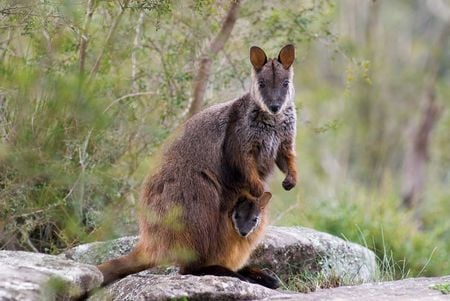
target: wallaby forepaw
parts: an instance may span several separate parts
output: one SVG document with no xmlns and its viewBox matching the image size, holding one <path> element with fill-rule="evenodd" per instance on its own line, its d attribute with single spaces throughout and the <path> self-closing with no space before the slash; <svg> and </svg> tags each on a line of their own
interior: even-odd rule
<svg viewBox="0 0 450 301">
<path fill-rule="evenodd" d="M 296 181 L 295 177 L 288 175 L 284 180 L 282 183 L 283 188 L 288 191 L 290 190 L 296 186 Z"/>
</svg>

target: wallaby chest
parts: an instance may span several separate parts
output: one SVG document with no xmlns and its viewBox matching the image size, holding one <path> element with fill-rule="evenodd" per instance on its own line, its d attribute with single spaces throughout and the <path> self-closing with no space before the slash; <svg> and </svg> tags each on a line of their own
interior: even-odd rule
<svg viewBox="0 0 450 301">
<path fill-rule="evenodd" d="M 256 109 L 250 112 L 248 122 L 248 131 L 244 138 L 251 149 L 250 150 L 257 160 L 259 173 L 264 176 L 270 172 L 274 165 L 281 144 L 294 139 L 295 133 L 295 113 L 293 107 L 288 107 L 283 112 L 278 115 L 270 115 L 265 112 Z"/>
</svg>

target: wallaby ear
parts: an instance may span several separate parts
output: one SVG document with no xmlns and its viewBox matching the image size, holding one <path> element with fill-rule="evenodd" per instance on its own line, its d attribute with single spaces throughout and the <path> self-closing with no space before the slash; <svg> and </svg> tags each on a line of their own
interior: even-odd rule
<svg viewBox="0 0 450 301">
<path fill-rule="evenodd" d="M 265 191 L 259 200 L 259 205 L 261 209 L 265 208 L 267 205 L 270 199 L 272 198 L 272 194 L 271 193 L 266 191 L 266 193 Z"/>
<path fill-rule="evenodd" d="M 254 68 L 258 71 L 265 65 L 267 61 L 267 57 L 264 51 L 260 48 L 256 46 L 252 46 L 250 49 L 250 60 Z"/>
<path fill-rule="evenodd" d="M 294 45 L 290 44 L 288 44 L 282 48 L 278 56 L 278 61 L 282 64 L 285 69 L 289 69 L 289 68 L 292 64 L 294 62 L 295 56 L 295 49 Z"/>
</svg>

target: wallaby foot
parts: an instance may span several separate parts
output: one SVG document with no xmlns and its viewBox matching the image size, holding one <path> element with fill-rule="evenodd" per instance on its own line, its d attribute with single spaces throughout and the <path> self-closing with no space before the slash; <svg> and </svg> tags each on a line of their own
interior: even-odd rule
<svg viewBox="0 0 450 301">
<path fill-rule="evenodd" d="M 277 278 L 272 276 L 260 269 L 255 267 L 247 266 L 238 271 L 240 275 L 245 277 L 249 282 L 256 283 L 261 285 L 272 289 L 276 289 L 280 286 L 280 282 Z"/>
<path fill-rule="evenodd" d="M 189 274 L 199 276 L 209 275 L 220 276 L 226 276 L 230 277 L 237 278 L 243 281 L 259 284 L 268 288 L 275 289 L 279 287 L 280 283 L 277 278 L 272 276 L 258 268 L 248 266 L 243 268 L 237 272 L 235 272 L 225 267 L 217 265 L 212 265 L 183 271 L 182 274 Z"/>
<path fill-rule="evenodd" d="M 243 276 L 225 267 L 217 265 L 213 265 L 209 266 L 206 266 L 194 269 L 191 269 L 183 271 L 182 274 L 189 274 L 199 276 L 209 275 L 220 276 L 225 276 L 237 278 L 243 281 L 247 281 L 247 279 Z"/>
</svg>

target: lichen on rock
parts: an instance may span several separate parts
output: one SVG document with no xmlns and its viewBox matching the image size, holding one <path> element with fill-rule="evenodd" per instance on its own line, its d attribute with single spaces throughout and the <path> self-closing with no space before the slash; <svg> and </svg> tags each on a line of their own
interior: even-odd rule
<svg viewBox="0 0 450 301">
<path fill-rule="evenodd" d="M 0 251 L 0 300 L 61 300 L 79 297 L 101 284 L 103 278 L 100 272 L 93 266 L 69 260 L 56 256 L 36 253 L 17 251 Z"/>
</svg>

